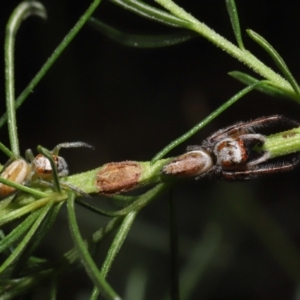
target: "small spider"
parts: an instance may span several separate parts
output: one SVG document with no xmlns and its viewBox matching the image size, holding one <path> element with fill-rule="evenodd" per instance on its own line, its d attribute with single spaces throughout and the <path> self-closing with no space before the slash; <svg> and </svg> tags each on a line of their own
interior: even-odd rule
<svg viewBox="0 0 300 300">
<path fill-rule="evenodd" d="M 49 159 L 44 156 L 43 154 L 39 154 L 34 158 L 31 150 L 30 149 L 26 151 L 26 157 L 31 161 L 33 176 L 35 176 L 47 180 L 51 179 L 53 174 L 51 165 Z M 52 157 L 56 167 L 58 176 L 61 177 L 68 176 L 69 173 L 68 166 L 64 158 L 58 155 L 61 148 L 75 148 L 84 147 L 94 149 L 94 147 L 86 143 L 82 142 L 69 142 L 59 144 L 51 151 Z"/>
<path fill-rule="evenodd" d="M 285 123 L 294 127 L 298 127 L 299 123 L 280 115 L 272 115 L 274 116 L 263 117 L 247 122 L 240 122 L 220 130 L 216 132 L 202 142 L 201 146 L 189 146 L 186 153 L 176 158 L 162 168 L 162 173 L 167 175 L 188 176 L 195 176 L 199 179 L 207 176 L 229 181 L 244 180 L 248 180 L 262 175 L 291 170 L 299 163 L 300 159 L 298 154 L 293 160 L 275 164 L 265 163 L 270 157 L 270 152 L 258 152 L 252 149 L 256 146 L 261 146 L 265 141 L 265 136 L 257 132 L 257 130 L 267 126 Z"/>
<path fill-rule="evenodd" d="M 20 184 L 26 185 L 31 182 L 38 178 L 41 183 L 45 184 L 52 185 L 49 181 L 53 178 L 53 173 L 50 161 L 42 154 L 38 154 L 35 158 L 32 152 L 29 148 L 26 152 L 26 159 L 31 162 L 29 164 L 25 159 L 21 158 L 12 161 L 10 160 L 6 166 L 4 166 L 3 170 L 0 175 L 3 178 L 14 182 Z M 69 173 L 67 164 L 64 158 L 58 155 L 61 148 L 70 148 L 85 147 L 93 149 L 92 145 L 82 142 L 72 142 L 70 143 L 62 143 L 57 145 L 51 152 L 54 163 L 56 167 L 58 176 L 61 177 L 67 176 Z M 16 189 L 10 186 L 0 183 L 0 198 L 8 196 L 16 192 Z M 76 187 L 68 183 L 61 183 L 62 186 L 68 187 L 72 189 L 76 192 L 84 196 L 88 196 L 88 195 Z M 48 182 L 45 182 L 46 179 Z"/>
</svg>

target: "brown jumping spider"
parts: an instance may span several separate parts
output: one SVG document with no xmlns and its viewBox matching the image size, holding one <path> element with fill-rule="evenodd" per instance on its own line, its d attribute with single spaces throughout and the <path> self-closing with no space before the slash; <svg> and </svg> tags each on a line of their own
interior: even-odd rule
<svg viewBox="0 0 300 300">
<path fill-rule="evenodd" d="M 252 149 L 256 146 L 262 146 L 265 141 L 265 136 L 257 132 L 260 128 L 278 124 L 286 124 L 297 128 L 300 124 L 281 115 L 271 115 L 273 116 L 263 117 L 247 122 L 241 122 L 219 130 L 203 141 L 201 145 L 189 146 L 186 153 L 174 159 L 163 167 L 162 173 L 167 175 L 188 176 L 195 176 L 199 179 L 207 176 L 229 181 L 244 180 L 248 180 L 265 174 L 269 174 L 291 170 L 299 163 L 300 159 L 298 154 L 291 160 L 273 164 L 267 162 L 270 157 L 270 152 L 258 152 Z"/>
</svg>

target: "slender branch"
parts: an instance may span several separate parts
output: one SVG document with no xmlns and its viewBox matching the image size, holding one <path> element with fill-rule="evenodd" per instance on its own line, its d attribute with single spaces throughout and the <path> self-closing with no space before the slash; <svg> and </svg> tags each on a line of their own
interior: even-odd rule
<svg viewBox="0 0 300 300">
<path fill-rule="evenodd" d="M 9 20 L 6 28 L 5 43 L 4 50 L 5 48 L 5 78 L 6 100 L 6 105 L 8 120 L 8 128 L 11 148 L 14 155 L 19 156 L 20 153 L 19 148 L 19 144 L 17 132 L 16 110 L 15 107 L 15 91 L 14 68 L 14 52 L 16 35 L 19 28 L 23 20 L 28 17 L 32 15 L 37 15 L 44 18 L 46 17 L 46 13 L 43 5 L 37 2 L 32 1 L 28 2 L 21 2 L 13 12 Z"/>
<path fill-rule="evenodd" d="M 293 94 L 293 99 L 300 101 L 299 97 L 295 93 L 291 85 L 282 77 L 264 64 L 248 51 L 243 49 L 241 49 L 220 35 L 203 23 L 199 21 L 190 14 L 183 9 L 177 5 L 171 0 L 154 0 L 174 15 L 190 23 L 187 26 L 189 29 L 197 32 L 205 38 L 241 62 L 245 64 L 251 69 L 265 78 L 271 81 L 271 84 L 281 89 L 282 90 Z"/>
<path fill-rule="evenodd" d="M 40 81 L 44 76 L 53 64 L 62 53 L 85 24 L 101 2 L 101 0 L 94 0 L 92 3 L 83 15 L 58 46 L 53 52 L 49 58 L 41 68 L 40 70 L 18 97 L 16 101 L 16 109 L 20 107 L 24 101 Z M 7 114 L 4 114 L 0 119 L 0 128 L 6 123 L 7 119 Z"/>
</svg>

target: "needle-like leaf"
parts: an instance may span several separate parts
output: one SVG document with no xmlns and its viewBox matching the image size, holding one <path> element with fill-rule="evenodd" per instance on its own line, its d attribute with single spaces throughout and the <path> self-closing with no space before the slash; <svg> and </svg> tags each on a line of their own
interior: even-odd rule
<svg viewBox="0 0 300 300">
<path fill-rule="evenodd" d="M 230 18 L 231 24 L 237 41 L 239 48 L 243 50 L 245 49 L 243 44 L 242 37 L 239 20 L 238 14 L 235 2 L 234 0 L 225 0 L 225 1 Z"/>
<path fill-rule="evenodd" d="M 102 33 L 106 36 L 119 43 L 125 46 L 133 47 L 138 48 L 156 48 L 170 46 L 185 42 L 195 37 L 199 37 L 199 35 L 193 32 L 185 30 L 179 30 L 176 32 L 167 34 L 155 35 L 138 35 L 125 33 L 118 30 L 92 17 L 91 16 L 89 23 L 96 29 Z"/>
</svg>

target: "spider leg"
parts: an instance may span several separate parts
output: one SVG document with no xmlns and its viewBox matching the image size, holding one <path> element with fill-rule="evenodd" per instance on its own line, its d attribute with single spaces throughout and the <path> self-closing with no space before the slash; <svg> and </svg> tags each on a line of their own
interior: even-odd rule
<svg viewBox="0 0 300 300">
<path fill-rule="evenodd" d="M 268 164 L 260 166 L 255 167 L 257 168 L 252 169 L 248 169 L 240 171 L 236 171 L 230 172 L 226 171 L 222 171 L 217 177 L 219 179 L 227 181 L 239 181 L 248 180 L 256 178 L 260 176 L 276 173 L 284 172 L 293 170 L 300 162 L 300 155 L 298 154 L 294 159 L 289 162 L 286 162 L 278 164 Z"/>
<path fill-rule="evenodd" d="M 300 125 L 300 123 L 294 120 L 293 120 L 281 115 L 270 115 L 272 116 L 261 117 L 248 122 L 245 122 L 242 126 L 242 127 L 247 128 L 252 128 L 253 130 L 257 129 L 271 125 L 274 125 L 280 123 L 292 126 L 297 127 Z"/>
<path fill-rule="evenodd" d="M 208 177 L 209 179 L 220 178 L 221 173 L 222 169 L 220 166 L 216 165 L 215 165 L 207 171 L 201 174 L 194 178 L 196 179 L 194 180 L 198 180 L 203 178 Z"/>
<path fill-rule="evenodd" d="M 281 115 L 273 115 L 267 116 L 262 117 L 246 122 L 239 122 L 219 130 L 209 137 L 204 143 L 204 144 L 221 140 L 228 136 L 233 138 L 250 133 L 254 133 L 256 129 L 260 129 L 260 128 L 278 124 L 281 123 L 292 127 L 296 127 L 300 126 L 300 123 L 294 120 L 285 117 Z"/>
<path fill-rule="evenodd" d="M 218 141 L 223 139 L 229 137 L 235 138 L 241 135 L 252 134 L 254 133 L 253 125 L 254 124 L 252 123 L 259 119 L 254 119 L 256 120 L 245 122 L 239 122 L 219 130 L 213 134 L 204 141 L 204 144 Z M 258 118 L 261 119 L 263 118 Z"/>
<path fill-rule="evenodd" d="M 239 135 L 238 139 L 242 139 L 244 143 L 248 146 L 255 145 L 259 143 L 262 144 L 264 143 L 266 139 L 265 136 L 264 136 L 260 134 L 244 134 L 240 136 Z"/>
<path fill-rule="evenodd" d="M 242 140 L 247 150 L 251 152 L 253 148 L 254 147 L 263 145 L 266 139 L 265 136 L 264 136 L 260 134 L 243 134 L 245 135 L 241 135 L 237 140 Z M 260 164 L 264 162 L 270 158 L 270 153 L 268 152 L 256 152 L 260 154 L 258 157 L 251 159 L 247 163 L 247 164 L 251 169 L 251 166 L 256 166 L 254 165 Z"/>
<path fill-rule="evenodd" d="M 266 161 L 270 158 L 270 153 L 268 152 L 264 152 L 262 155 L 257 158 L 252 160 L 247 163 L 248 167 L 251 167 L 259 164 Z"/>
<path fill-rule="evenodd" d="M 79 142 L 67 142 L 59 144 L 53 149 L 52 153 L 56 155 L 58 155 L 59 152 L 61 148 L 75 148 L 84 147 L 89 148 L 93 150 L 94 150 L 94 147 L 84 142 L 77 141 Z"/>
</svg>

